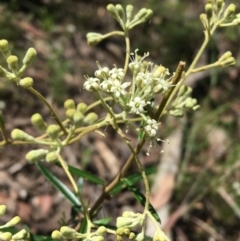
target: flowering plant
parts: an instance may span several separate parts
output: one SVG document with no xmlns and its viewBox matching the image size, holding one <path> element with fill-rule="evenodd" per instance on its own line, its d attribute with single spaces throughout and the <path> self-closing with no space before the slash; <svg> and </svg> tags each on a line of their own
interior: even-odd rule
<svg viewBox="0 0 240 241">
<path fill-rule="evenodd" d="M 235 60 L 230 51 L 226 52 L 214 63 L 200 67 L 195 67 L 211 37 L 218 28 L 238 25 L 240 21 L 240 15 L 235 13 L 235 5 L 231 4 L 226 8 L 223 0 L 209 1 L 205 6 L 205 12 L 199 16 L 203 24 L 205 39 L 196 56 L 187 71 L 185 62 L 180 61 L 175 71 L 172 73 L 164 66 L 147 62 L 148 53 L 145 53 L 142 57 L 138 55 L 138 49 L 131 53 L 130 46 L 129 31 L 136 26 L 148 20 L 152 14 L 152 10 L 144 8 L 133 15 L 133 5 L 127 5 L 125 9 L 119 4 L 108 4 L 107 9 L 120 25 L 123 31 L 114 31 L 106 34 L 94 33 L 87 33 L 87 40 L 90 45 L 95 45 L 107 38 L 115 35 L 124 37 L 126 45 L 126 53 L 125 62 L 122 68 L 115 65 L 111 67 L 102 66 L 97 62 L 97 69 L 92 76 L 85 76 L 84 89 L 96 95 L 98 100 L 90 106 L 82 102 L 77 104 L 71 99 L 66 100 L 64 104 L 65 111 L 65 121 L 61 119 L 53 108 L 48 102 L 33 86 L 34 82 L 32 78 L 23 76 L 25 71 L 33 62 L 37 54 L 34 48 L 29 49 L 22 61 L 22 65 L 19 69 L 18 56 L 12 55 L 7 40 L 0 40 L 0 50 L 8 65 L 8 70 L 0 65 L 0 76 L 6 78 L 36 95 L 49 109 L 57 124 L 47 124 L 39 112 L 30 117 L 32 124 L 42 132 L 41 136 L 35 137 L 19 129 L 13 129 L 10 139 L 6 132 L 2 112 L 0 118 L 0 123 L 3 139 L 0 143 L 0 146 L 15 144 L 25 144 L 34 143 L 45 147 L 31 150 L 26 155 L 26 160 L 37 165 L 44 175 L 48 177 L 53 184 L 60 189 L 52 175 L 41 162 L 43 160 L 49 163 L 60 165 L 68 177 L 73 187 L 73 192 L 64 186 L 66 198 L 70 200 L 73 205 L 80 206 L 83 218 L 74 228 L 66 226 L 52 232 L 52 239 L 80 239 L 101 241 L 106 233 L 114 234 L 117 240 L 122 240 L 124 236 L 136 240 L 144 240 L 146 221 L 146 217 L 150 218 L 156 227 L 156 231 L 153 240 L 158 241 L 168 240 L 168 238 L 160 228 L 159 224 L 160 220 L 149 201 L 150 191 L 147 175 L 138 156 L 145 142 L 150 142 L 150 146 L 160 140 L 160 134 L 158 130 L 162 117 L 168 115 L 180 117 L 184 115 L 185 111 L 195 111 L 200 107 L 196 100 L 190 96 L 192 89 L 184 84 L 184 80 L 191 74 L 215 67 L 225 67 L 235 64 Z M 93 131 L 100 130 L 108 125 L 112 126 L 125 143 L 131 154 L 124 164 L 118 175 L 106 186 L 102 180 L 91 175 L 87 175 L 83 172 L 80 174 L 78 168 L 70 166 L 61 154 L 64 147 L 78 141 L 85 135 Z M 94 219 L 102 204 L 109 194 L 125 176 L 128 169 L 135 160 L 138 165 L 145 187 L 145 195 L 136 194 L 144 208 L 142 213 L 127 211 L 117 218 L 115 228 L 112 229 L 103 224 L 95 224 Z M 103 191 L 92 207 L 88 207 L 74 177 L 76 173 L 83 175 L 96 183 L 104 185 Z M 139 137 L 137 145 L 133 146 L 126 133 L 120 128 L 120 124 L 124 124 L 136 131 Z M 101 118 L 91 109 L 97 105 L 102 105 L 106 112 L 105 116 Z M 15 236 L 6 235 L 2 232 L 1 240 L 15 240 Z M 24 230 L 24 235 L 17 239 L 26 240 L 29 235 Z M 137 235 L 133 229 L 139 225 L 142 229 Z M 154 103 L 154 99 L 161 99 L 160 103 Z M 129 73 L 131 81 L 125 81 Z M 116 106 L 121 107 L 116 110 Z"/>
</svg>

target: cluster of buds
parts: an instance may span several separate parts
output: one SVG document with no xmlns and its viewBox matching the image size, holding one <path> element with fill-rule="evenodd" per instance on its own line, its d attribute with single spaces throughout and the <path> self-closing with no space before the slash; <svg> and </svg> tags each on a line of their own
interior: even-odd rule
<svg viewBox="0 0 240 241">
<path fill-rule="evenodd" d="M 139 225 L 141 226 L 142 225 L 144 221 L 144 217 L 143 214 L 139 213 L 135 213 L 130 211 L 126 211 L 124 212 L 123 212 L 122 216 L 117 218 L 116 224 L 117 230 L 116 229 L 117 240 L 120 241 L 123 239 L 123 236 L 127 236 L 130 239 L 136 239 L 136 237 L 135 233 L 131 232 L 131 229 Z"/>
<path fill-rule="evenodd" d="M 151 11 L 153 10 L 149 9 L 143 8 L 138 11 L 134 17 L 132 17 L 133 12 L 134 8 L 133 5 L 127 5 L 125 11 L 123 8 L 120 4 L 118 4 L 114 6 L 113 4 L 108 4 L 107 9 L 118 22 L 123 30 L 127 31 L 140 24 L 147 21 L 151 16 L 153 12 Z M 87 37 L 88 44 L 94 46 L 110 35 L 108 34 L 103 35 L 99 33 L 91 32 L 92 33 L 88 33 L 86 37 Z"/>
<path fill-rule="evenodd" d="M 107 231 L 107 230 L 104 226 L 100 226 L 97 230 L 96 232 L 88 233 L 83 233 L 85 234 L 78 233 L 75 229 L 65 226 L 63 226 L 59 229 L 61 230 L 57 230 L 53 231 L 51 236 L 53 240 L 62 240 L 77 239 L 81 239 L 84 241 L 104 241 L 104 235 Z"/>
<path fill-rule="evenodd" d="M 5 77 L 9 80 L 14 81 L 19 85 L 25 88 L 29 88 L 32 87 L 33 83 L 33 79 L 29 77 L 23 78 L 21 78 L 21 76 L 28 66 L 30 66 L 33 62 L 37 55 L 37 51 L 33 48 L 29 48 L 25 55 L 25 56 L 22 61 L 22 66 L 23 67 L 19 68 L 19 64 L 18 57 L 14 55 L 11 55 L 11 53 L 8 42 L 7 40 L 3 39 L 4 40 L 0 40 L 0 50 L 2 54 L 6 60 L 7 64 L 10 71 L 1 66 L 0 67 L 0 77 Z"/>
<path fill-rule="evenodd" d="M 169 113 L 174 116 L 180 117 L 183 116 L 184 112 L 189 110 L 193 110 L 194 111 L 200 108 L 200 105 L 197 104 L 197 100 L 188 96 L 191 94 L 192 90 L 192 88 L 187 86 L 183 86 L 185 85 L 181 86 L 178 92 L 177 97 L 173 103 L 172 104 L 172 108 Z"/>
<path fill-rule="evenodd" d="M 86 115 L 87 107 L 87 105 L 86 104 L 82 102 L 80 103 L 76 106 L 75 102 L 71 99 L 67 99 L 64 103 L 64 107 L 66 110 L 66 116 L 75 127 L 78 127 L 83 124 L 92 124 L 97 121 L 98 117 L 98 116 L 95 112 L 91 112 Z"/>
<path fill-rule="evenodd" d="M 200 19 L 204 25 L 205 29 L 210 29 L 213 25 L 217 23 L 219 27 L 226 27 L 230 26 L 239 25 L 240 23 L 240 14 L 235 14 L 236 9 L 236 5 L 235 4 L 231 4 L 227 7 L 225 7 L 225 3 L 224 0 L 208 0 L 208 2 L 205 6 L 205 13 L 204 13 L 200 15 Z"/>
<path fill-rule="evenodd" d="M 26 241 L 30 238 L 30 234 L 24 229 L 20 230 L 20 231 L 13 235 L 9 232 L 6 232 L 0 231 L 0 239 L 4 241 Z M 13 227 L 19 223 L 20 223 L 21 220 L 20 217 L 16 216 L 15 217 L 10 220 L 10 221 L 5 224 L 0 226 L 0 230 L 5 228 L 9 228 Z M 0 217 L 2 217 L 5 213 L 7 209 L 8 208 L 4 205 L 0 205 Z"/>
</svg>

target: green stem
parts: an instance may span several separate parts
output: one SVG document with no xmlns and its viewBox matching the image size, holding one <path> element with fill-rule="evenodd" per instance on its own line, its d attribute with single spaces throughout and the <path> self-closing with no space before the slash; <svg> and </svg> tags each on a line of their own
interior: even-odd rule
<svg viewBox="0 0 240 241">
<path fill-rule="evenodd" d="M 130 53 L 130 44 L 129 33 L 127 29 L 125 32 L 125 36 L 126 50 L 125 61 L 124 70 L 124 74 L 126 75 L 129 63 Z"/>
<path fill-rule="evenodd" d="M 68 132 L 64 126 L 63 125 L 60 119 L 55 111 L 45 98 L 36 90 L 34 88 L 30 87 L 31 88 L 27 88 L 27 89 L 40 99 L 49 109 L 51 112 L 55 120 L 58 124 L 64 133 L 65 134 L 66 134 L 67 136 Z"/>
</svg>

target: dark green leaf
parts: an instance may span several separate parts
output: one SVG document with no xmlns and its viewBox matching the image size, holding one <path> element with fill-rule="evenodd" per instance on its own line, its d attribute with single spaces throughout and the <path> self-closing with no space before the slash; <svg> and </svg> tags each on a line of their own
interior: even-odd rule
<svg viewBox="0 0 240 241">
<path fill-rule="evenodd" d="M 64 184 L 53 174 L 43 165 L 40 163 L 38 163 L 36 164 L 39 169 L 46 178 L 62 193 L 74 206 L 81 206 L 81 204 L 79 200 L 69 188 Z"/>
<path fill-rule="evenodd" d="M 131 186 L 133 185 L 128 185 L 128 189 L 132 192 L 137 201 L 138 201 L 144 208 L 146 200 L 145 195 L 144 195 L 140 192 L 138 188 Z M 148 209 L 153 216 L 156 220 L 157 222 L 161 223 L 161 221 L 158 215 L 158 214 L 151 204 L 149 202 L 149 207 Z"/>
<path fill-rule="evenodd" d="M 70 165 L 68 165 L 69 170 L 71 174 L 78 176 L 76 177 L 81 177 L 86 179 L 90 182 L 101 185 L 104 185 L 104 181 L 96 176 L 88 172 L 77 168 Z M 57 166 L 61 167 L 60 165 Z"/>
</svg>

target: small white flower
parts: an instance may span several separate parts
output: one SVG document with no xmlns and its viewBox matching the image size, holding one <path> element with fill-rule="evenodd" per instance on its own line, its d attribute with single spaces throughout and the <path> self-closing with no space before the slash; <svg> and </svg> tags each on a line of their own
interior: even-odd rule
<svg viewBox="0 0 240 241">
<path fill-rule="evenodd" d="M 150 54 L 148 53 L 144 53 L 143 57 L 142 58 L 137 55 L 138 49 L 137 50 L 136 48 L 135 53 L 131 53 L 130 57 L 131 61 L 131 63 L 129 65 L 130 70 L 133 71 L 135 70 L 138 71 L 142 65 L 142 61 Z"/>
<path fill-rule="evenodd" d="M 146 121 L 146 126 L 145 124 L 144 129 L 147 135 L 152 138 L 153 137 L 155 137 L 157 133 L 158 129 L 158 124 L 156 120 L 148 118 Z"/>
<path fill-rule="evenodd" d="M 112 69 L 109 71 L 109 74 L 113 80 L 119 79 L 117 80 L 122 80 L 122 79 L 124 76 L 124 70 L 121 68 L 116 68 L 116 67 Z"/>
<path fill-rule="evenodd" d="M 130 83 L 132 82 L 126 82 L 122 84 L 121 85 L 120 81 L 116 80 L 114 82 L 113 80 L 112 88 L 111 86 L 110 92 L 112 92 L 115 98 L 118 99 L 121 95 L 125 96 L 127 95 L 127 91 L 125 89 L 132 84 Z"/>
<path fill-rule="evenodd" d="M 136 79 L 136 83 L 139 87 L 143 88 L 144 87 L 148 84 L 149 85 L 151 84 L 153 80 L 152 75 L 152 73 L 146 72 L 147 73 L 139 72 L 137 75 Z"/>
<path fill-rule="evenodd" d="M 109 69 L 110 68 L 106 67 L 101 68 L 100 66 L 100 69 L 96 70 L 94 74 L 97 78 L 102 79 L 108 77 Z"/>
<path fill-rule="evenodd" d="M 135 97 L 134 100 L 130 101 L 131 102 L 127 105 L 130 107 L 131 107 L 130 113 L 141 114 L 145 112 L 144 109 L 144 108 L 147 104 L 146 102 L 139 97 Z"/>
<path fill-rule="evenodd" d="M 98 90 L 99 88 L 99 86 L 100 80 L 97 78 L 90 77 L 89 79 L 89 77 L 85 77 L 86 79 L 86 80 L 83 87 L 87 90 L 90 91 Z"/>
</svg>

